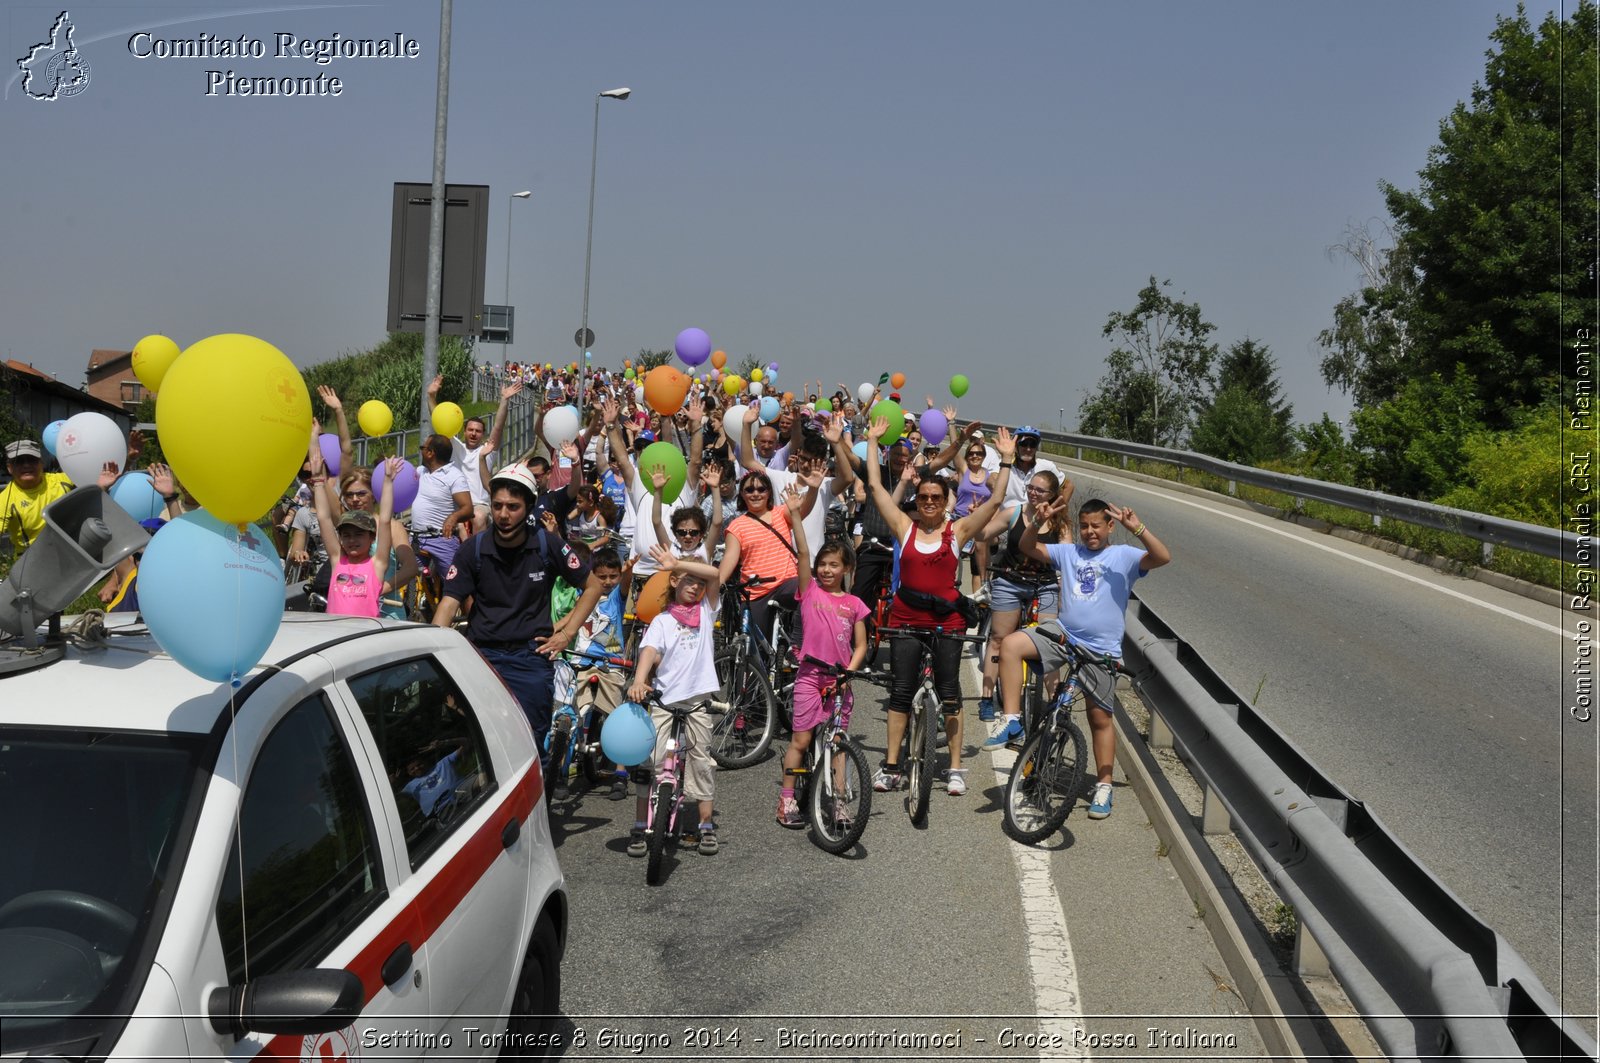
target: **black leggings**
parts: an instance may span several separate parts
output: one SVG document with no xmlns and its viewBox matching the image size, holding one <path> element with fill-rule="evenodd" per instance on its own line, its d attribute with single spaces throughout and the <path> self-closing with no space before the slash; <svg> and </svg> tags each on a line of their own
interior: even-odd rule
<svg viewBox="0 0 1600 1063">
<path fill-rule="evenodd" d="M 917 637 L 898 636 L 891 640 L 891 684 L 887 704 L 888 711 L 908 713 L 915 693 L 921 681 L 920 668 L 922 641 Z M 946 716 L 957 714 L 961 709 L 960 662 L 962 642 L 952 639 L 936 639 L 933 650 L 933 676 L 935 689 L 944 706 Z"/>
<path fill-rule="evenodd" d="M 776 586 L 770 594 L 748 603 L 752 623 L 771 644 L 773 628 L 773 612 L 776 607 L 791 608 L 795 607 L 798 588 L 798 578 L 790 578 Z M 799 644 L 798 630 L 790 632 L 791 640 L 797 648 Z"/>
</svg>

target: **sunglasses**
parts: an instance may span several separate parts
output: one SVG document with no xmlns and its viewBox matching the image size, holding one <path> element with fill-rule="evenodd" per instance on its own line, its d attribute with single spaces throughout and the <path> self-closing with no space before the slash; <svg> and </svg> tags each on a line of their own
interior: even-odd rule
<svg viewBox="0 0 1600 1063">
<path fill-rule="evenodd" d="M 694 537 L 702 537 L 704 533 L 699 529 L 694 527 L 684 527 L 682 528 L 673 528 L 673 534 L 681 538 Z"/>
<path fill-rule="evenodd" d="M 353 489 L 342 492 L 342 497 L 347 498 L 352 498 L 371 497 L 373 493 L 369 490 Z"/>
<path fill-rule="evenodd" d="M 943 504 L 945 499 L 943 495 L 936 495 L 920 494 L 916 496 L 916 501 L 920 504 Z"/>
<path fill-rule="evenodd" d="M 769 492 L 769 488 L 763 484 L 756 483 L 745 486 L 742 490 L 744 494 L 765 494 Z"/>
</svg>

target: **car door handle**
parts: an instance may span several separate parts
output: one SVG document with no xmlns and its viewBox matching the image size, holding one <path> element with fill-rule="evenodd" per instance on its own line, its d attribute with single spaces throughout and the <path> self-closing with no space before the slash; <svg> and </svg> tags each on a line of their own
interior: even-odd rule
<svg viewBox="0 0 1600 1063">
<path fill-rule="evenodd" d="M 380 970 L 380 975 L 385 985 L 392 988 L 400 982 L 411 967 L 413 958 L 413 950 L 408 942 L 402 942 L 386 959 Z"/>
<path fill-rule="evenodd" d="M 520 835 L 520 820 L 514 817 L 507 822 L 501 833 L 501 840 L 503 848 L 508 849 L 516 842 Z"/>
</svg>

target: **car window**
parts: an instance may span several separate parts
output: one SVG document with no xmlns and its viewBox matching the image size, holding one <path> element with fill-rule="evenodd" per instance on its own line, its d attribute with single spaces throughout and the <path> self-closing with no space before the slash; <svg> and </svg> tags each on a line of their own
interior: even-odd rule
<svg viewBox="0 0 1600 1063">
<path fill-rule="evenodd" d="M 251 768 L 217 906 L 217 921 L 231 982 L 312 965 L 326 955 L 345 933 L 379 905 L 387 894 L 371 821 L 354 764 L 325 699 L 320 693 L 295 706 L 273 729 Z"/>
<path fill-rule="evenodd" d="M 399 807 L 411 866 L 415 870 L 493 789 L 495 782 L 481 729 L 458 688 L 434 659 L 424 657 L 377 669 L 350 680 L 348 684 L 365 717 L 376 742 Z"/>
</svg>

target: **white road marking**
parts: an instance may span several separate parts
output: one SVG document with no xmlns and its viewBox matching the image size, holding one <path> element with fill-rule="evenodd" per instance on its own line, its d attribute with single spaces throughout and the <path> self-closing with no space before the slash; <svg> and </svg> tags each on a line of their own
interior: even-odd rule
<svg viewBox="0 0 1600 1063">
<path fill-rule="evenodd" d="M 1040 1059 L 1089 1061 L 1093 1057 L 1084 1048 L 1073 1048 L 1073 1030 L 1083 1028 L 1083 1011 L 1075 960 L 1063 908 L 1050 872 L 1049 853 L 1006 839 L 1017 870 L 1027 942 L 1029 968 L 1035 1003 L 1034 1009 L 1042 1042 L 1063 1046 L 1040 1051 Z M 996 780 L 1003 787 L 1017 754 L 1002 747 L 989 751 Z M 963 667 L 969 670 L 975 684 L 982 684 L 975 654 L 966 658 Z"/>
<path fill-rule="evenodd" d="M 1106 479 L 1114 479 L 1120 488 L 1141 492 L 1167 501 L 1189 506 L 1263 530 L 1385 573 L 1560 636 L 1567 634 L 1559 627 L 1468 595 L 1369 559 L 1360 557 L 1326 543 L 1322 543 L 1268 523 L 1262 523 L 1232 511 L 1230 507 L 1207 504 L 1122 480 L 1108 473 Z"/>
</svg>

